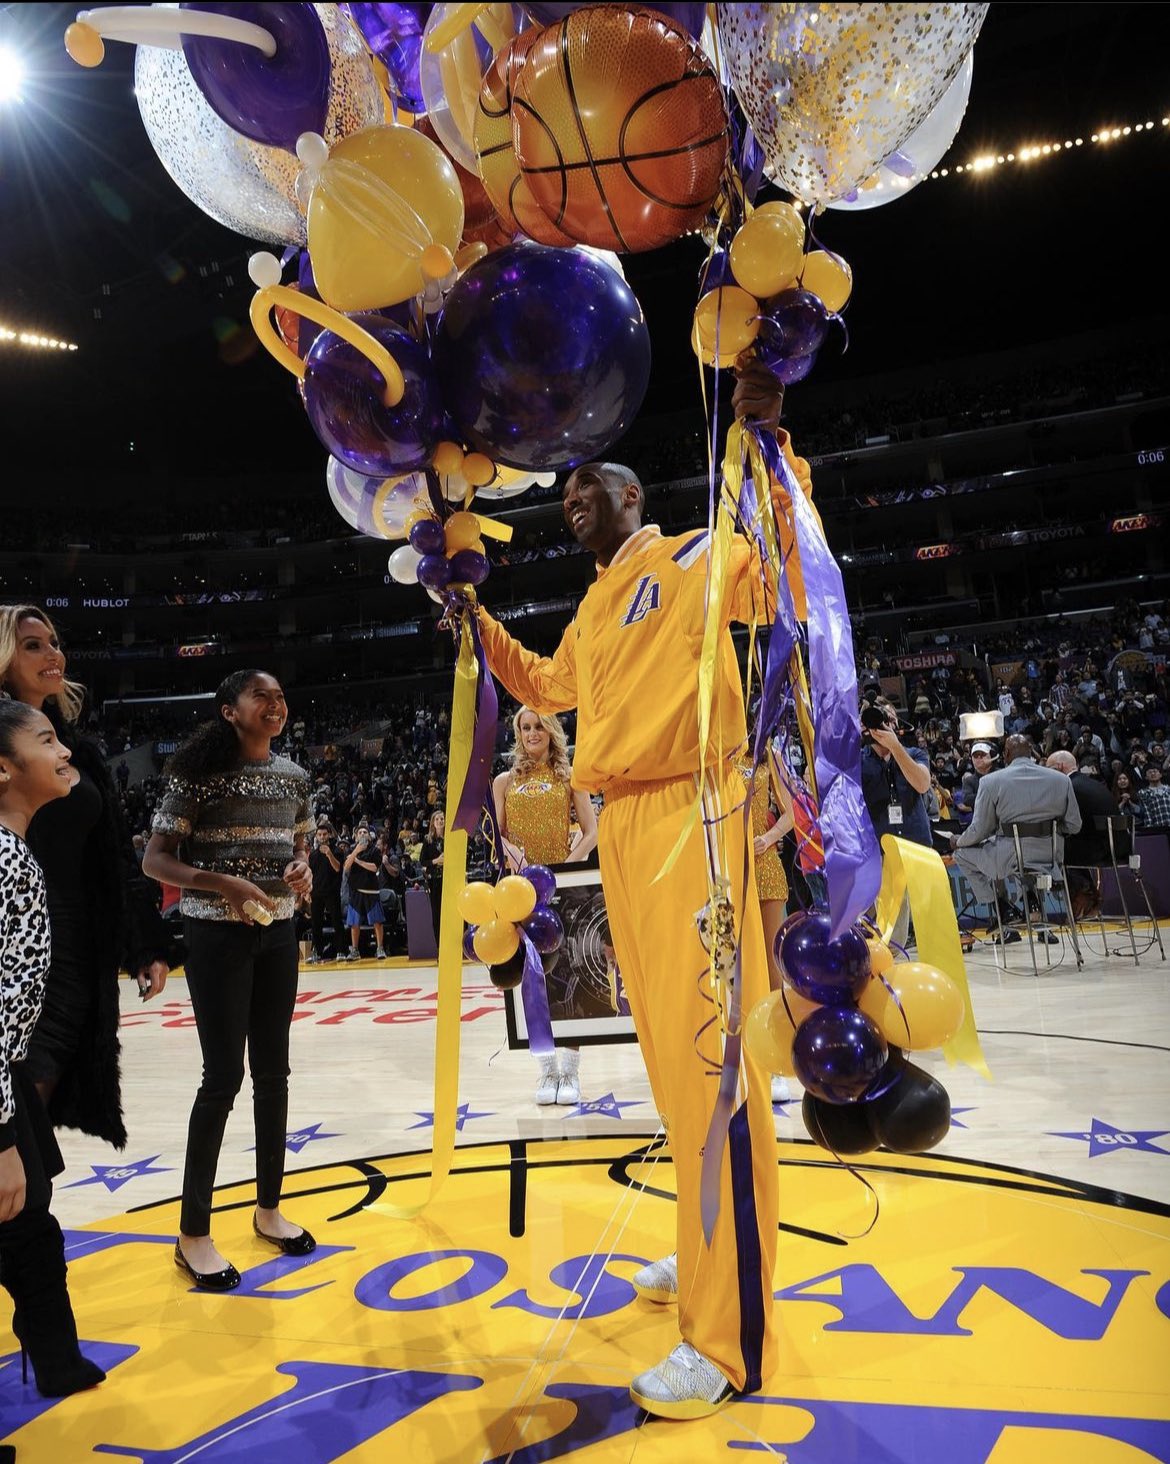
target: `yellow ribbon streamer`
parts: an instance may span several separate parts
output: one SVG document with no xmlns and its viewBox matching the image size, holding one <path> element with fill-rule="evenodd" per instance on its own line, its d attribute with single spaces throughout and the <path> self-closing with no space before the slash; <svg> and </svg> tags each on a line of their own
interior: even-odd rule
<svg viewBox="0 0 1170 1464">
<path fill-rule="evenodd" d="M 458 901 L 466 883 L 468 834 L 454 827 L 472 754 L 478 669 L 467 616 L 462 624 L 452 708 L 445 821 L 443 885 L 440 922 L 431 1176 L 426 1196 L 419 1204 L 404 1206 L 380 1203 L 369 1208 L 397 1219 L 414 1219 L 434 1198 L 450 1171 L 455 1148 L 458 1103 L 462 986 L 462 943 L 464 924 Z"/>
<path fill-rule="evenodd" d="M 887 834 L 882 838 L 883 876 L 877 902 L 877 925 L 887 943 L 904 898 L 908 892 L 919 960 L 948 974 L 955 982 L 964 997 L 964 1018 L 958 1034 L 943 1049 L 949 1064 L 963 1063 L 990 1080 L 991 1075 L 980 1044 L 948 877 L 940 856 L 931 848 Z"/>
</svg>

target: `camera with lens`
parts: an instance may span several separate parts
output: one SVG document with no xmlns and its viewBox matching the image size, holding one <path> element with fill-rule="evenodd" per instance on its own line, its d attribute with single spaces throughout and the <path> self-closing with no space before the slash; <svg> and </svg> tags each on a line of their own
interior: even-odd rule
<svg viewBox="0 0 1170 1464">
<path fill-rule="evenodd" d="M 886 710 L 868 702 L 860 708 L 860 720 L 862 728 L 862 742 L 872 742 L 872 731 L 876 729 L 887 729 L 891 726 Z"/>
</svg>

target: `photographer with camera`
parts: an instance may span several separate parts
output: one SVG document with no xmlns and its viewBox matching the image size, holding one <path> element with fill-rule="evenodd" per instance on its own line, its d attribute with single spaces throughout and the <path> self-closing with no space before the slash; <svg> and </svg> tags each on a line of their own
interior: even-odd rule
<svg viewBox="0 0 1170 1464">
<path fill-rule="evenodd" d="M 373 927 L 376 940 L 376 959 L 385 959 L 384 938 L 384 921 L 378 875 L 380 857 L 372 847 L 372 838 L 368 826 L 362 824 L 356 830 L 354 847 L 346 857 L 344 866 L 350 892 L 346 923 L 350 930 L 351 948 L 345 955 L 346 960 L 360 960 L 360 935 L 362 927 Z"/>
<path fill-rule="evenodd" d="M 930 788 L 931 777 L 928 754 L 919 747 L 905 747 L 898 736 L 898 713 L 889 703 L 868 700 L 861 707 L 862 741 L 861 767 L 863 796 L 878 840 L 886 833 L 933 848 L 925 796 Z M 905 948 L 909 927 L 909 903 L 904 900 L 895 922 L 891 938 L 896 945 Z"/>
</svg>

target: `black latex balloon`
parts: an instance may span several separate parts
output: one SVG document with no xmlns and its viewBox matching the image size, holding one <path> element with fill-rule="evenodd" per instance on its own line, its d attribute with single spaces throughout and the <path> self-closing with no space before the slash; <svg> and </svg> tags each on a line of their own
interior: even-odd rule
<svg viewBox="0 0 1170 1464">
<path fill-rule="evenodd" d="M 507 962 L 488 966 L 488 974 L 493 985 L 502 990 L 513 989 L 520 985 L 524 974 L 525 951 L 522 943 L 516 952 Z"/>
<path fill-rule="evenodd" d="M 877 1148 L 879 1141 L 872 1131 L 867 1113 L 868 1103 L 836 1104 L 827 1103 L 806 1091 L 802 1103 L 802 1117 L 810 1137 L 822 1148 L 841 1155 L 849 1155 L 867 1153 Z"/>
<path fill-rule="evenodd" d="M 906 1154 L 922 1153 L 938 1145 L 950 1130 L 950 1097 L 941 1083 L 912 1063 L 906 1061 L 899 1079 L 885 1094 L 864 1104 L 872 1130 L 881 1145 L 894 1152 Z"/>
</svg>

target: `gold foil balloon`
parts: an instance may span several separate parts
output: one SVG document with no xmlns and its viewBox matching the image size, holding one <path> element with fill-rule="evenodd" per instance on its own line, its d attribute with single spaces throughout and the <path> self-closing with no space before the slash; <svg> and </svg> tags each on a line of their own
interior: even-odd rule
<svg viewBox="0 0 1170 1464">
<path fill-rule="evenodd" d="M 856 191 L 929 116 L 957 75 L 977 37 L 987 9 L 987 4 L 809 4 L 719 3 L 717 18 L 734 90 L 765 153 L 767 174 L 805 204 L 823 206 Z"/>
<path fill-rule="evenodd" d="M 146 133 L 163 166 L 180 190 L 208 215 L 241 235 L 273 244 L 305 244 L 306 222 L 293 190 L 302 165 L 292 152 L 254 142 L 233 130 L 212 110 L 192 77 L 182 51 L 139 45 L 135 56 L 134 91 Z M 325 137 L 328 144 L 383 121 L 382 94 L 367 51 L 359 35 L 334 3 L 314 6 L 324 28 L 330 52 L 331 78 Z"/>
</svg>

